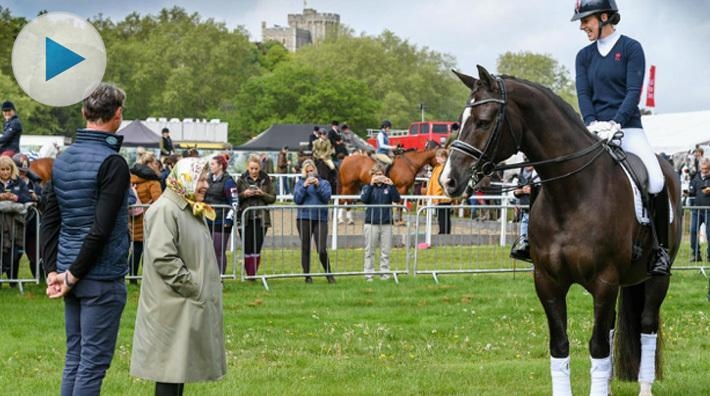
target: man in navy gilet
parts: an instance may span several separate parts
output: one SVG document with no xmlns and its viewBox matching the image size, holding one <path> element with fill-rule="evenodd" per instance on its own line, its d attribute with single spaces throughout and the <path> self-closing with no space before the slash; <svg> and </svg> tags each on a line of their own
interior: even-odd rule
<svg viewBox="0 0 710 396">
<path fill-rule="evenodd" d="M 43 258 L 47 277 L 47 295 L 51 298 L 64 297 L 67 348 L 60 395 L 99 395 L 102 382 L 113 356 L 122 312 L 126 302 L 126 289 L 124 277 L 128 271 L 127 258 L 129 245 L 128 234 L 127 195 L 130 179 L 128 164 L 118 153 L 123 137 L 115 134 L 121 123 L 125 92 L 108 84 L 102 84 L 83 101 L 82 112 L 87 127 L 77 131 L 75 142 L 58 157 L 53 167 L 52 184 L 46 196 L 47 204 L 42 223 L 42 236 L 45 243 Z"/>
</svg>

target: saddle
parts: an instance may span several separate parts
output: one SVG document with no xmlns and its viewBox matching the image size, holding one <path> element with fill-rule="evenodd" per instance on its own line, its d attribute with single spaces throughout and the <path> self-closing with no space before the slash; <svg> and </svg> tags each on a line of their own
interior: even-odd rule
<svg viewBox="0 0 710 396">
<path fill-rule="evenodd" d="M 641 208 L 646 214 L 648 212 L 650 197 L 648 190 L 649 177 L 645 166 L 639 157 L 632 153 L 628 153 L 619 146 L 615 145 L 607 145 L 606 148 L 613 159 L 620 164 L 629 178 L 632 185 L 632 190 L 635 186 L 634 192 L 638 191 L 641 203 Z M 647 218 L 647 216 L 636 216 L 638 217 Z"/>
</svg>

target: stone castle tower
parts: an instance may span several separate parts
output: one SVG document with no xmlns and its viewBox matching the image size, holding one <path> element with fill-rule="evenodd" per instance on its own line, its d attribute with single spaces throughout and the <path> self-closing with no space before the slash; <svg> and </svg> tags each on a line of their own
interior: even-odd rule
<svg viewBox="0 0 710 396">
<path fill-rule="evenodd" d="M 306 45 L 318 43 L 333 35 L 337 34 L 340 20 L 340 15 L 333 13 L 318 13 L 315 9 L 305 8 L 302 14 L 288 14 L 288 27 L 276 26 L 267 29 L 266 22 L 262 22 L 262 40 L 267 41 L 272 40 L 280 43 L 291 52 L 293 52 Z"/>
</svg>

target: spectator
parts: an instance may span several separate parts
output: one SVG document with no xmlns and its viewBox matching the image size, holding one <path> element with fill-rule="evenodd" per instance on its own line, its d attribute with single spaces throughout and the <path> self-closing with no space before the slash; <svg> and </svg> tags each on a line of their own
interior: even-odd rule
<svg viewBox="0 0 710 396">
<path fill-rule="evenodd" d="M 137 199 L 142 205 L 149 205 L 156 201 L 160 196 L 162 192 L 160 185 L 160 165 L 154 153 L 150 151 L 145 151 L 140 156 L 134 165 L 130 170 L 131 176 L 131 184 L 136 189 Z M 143 226 L 144 212 L 136 216 L 131 217 L 131 226 L 132 248 L 128 258 L 130 265 L 130 276 L 137 276 L 143 252 L 144 239 L 143 232 Z M 136 284 L 137 279 L 131 279 L 129 283 Z"/>
<path fill-rule="evenodd" d="M 320 128 L 316 125 L 313 130 L 311 134 L 309 136 L 308 151 L 312 151 L 313 149 L 313 143 L 317 138 L 318 140 Z"/>
<path fill-rule="evenodd" d="M 697 147 L 693 150 L 692 155 L 692 163 L 690 169 L 690 176 L 692 180 L 696 175 L 698 173 L 701 159 L 704 158 L 704 151 L 701 147 Z"/>
<path fill-rule="evenodd" d="M 374 151 L 373 147 L 368 144 L 358 136 L 351 130 L 347 124 L 343 124 L 341 127 L 341 132 L 346 151 L 348 155 L 357 152 L 364 154 L 370 153 Z"/>
<path fill-rule="evenodd" d="M 522 169 L 518 182 L 518 187 L 513 192 L 514 196 L 518 199 L 518 204 L 529 206 L 521 209 L 520 226 L 520 236 L 513 244 L 510 255 L 513 258 L 526 261 L 531 261 L 528 240 L 529 207 L 532 203 L 531 196 L 533 185 L 537 178 L 537 174 L 532 166 L 527 166 Z"/>
<path fill-rule="evenodd" d="M 165 156 L 169 156 L 175 153 L 172 140 L 170 136 L 170 132 L 168 128 L 164 127 L 161 132 L 162 137 L 161 138 L 161 144 L 160 149 L 161 157 Z"/>
<path fill-rule="evenodd" d="M 274 164 L 272 158 L 266 153 L 261 153 L 260 156 L 260 166 L 261 170 L 262 170 L 268 174 L 274 173 Z"/>
<path fill-rule="evenodd" d="M 5 101 L 2 105 L 2 109 L 4 120 L 4 128 L 2 136 L 0 136 L 0 155 L 12 157 L 15 154 L 20 152 L 20 138 L 22 134 L 23 128 L 13 103 L 9 101 Z"/>
<path fill-rule="evenodd" d="M 334 119 L 331 123 L 331 128 L 328 132 L 328 138 L 331 144 L 333 150 L 332 155 L 332 159 L 334 163 L 336 168 L 339 168 L 342 159 L 348 155 L 348 151 L 346 147 L 341 133 L 338 126 L 339 122 Z"/>
<path fill-rule="evenodd" d="M 2 228 L 2 270 L 6 275 L 8 279 L 17 279 L 20 258 L 24 247 L 25 219 L 24 208 L 19 208 L 14 205 L 7 205 L 3 204 L 0 214 L 0 225 Z M 11 203 L 25 203 L 31 201 L 31 196 L 28 188 L 24 181 L 20 178 L 18 169 L 12 158 L 5 156 L 0 156 L 0 182 L 2 189 L 0 193 L 0 202 Z M 15 283 L 10 284 L 14 287 Z"/>
<path fill-rule="evenodd" d="M 28 202 L 35 203 L 35 209 L 28 209 L 25 214 L 24 241 L 23 249 L 28 258 L 28 263 L 33 277 L 37 277 L 38 268 L 37 245 L 37 227 L 38 223 L 37 214 L 41 209 L 39 206 L 42 189 L 40 185 L 40 179 L 32 174 L 29 168 L 29 161 L 26 155 L 18 153 L 12 158 L 19 171 L 19 178 L 27 185 L 29 196 Z M 39 268 L 40 278 L 45 278 L 44 274 L 41 268 Z M 17 256 L 17 267 L 19 267 L 20 256 Z"/>
<path fill-rule="evenodd" d="M 313 158 L 316 163 L 320 161 L 327 165 L 330 170 L 334 170 L 335 166 L 332 160 L 333 147 L 329 139 L 327 138 L 326 131 L 323 129 L 319 131 L 319 138 L 313 142 Z M 321 174 L 322 178 L 325 175 Z"/>
<path fill-rule="evenodd" d="M 327 252 L 328 216 L 328 210 L 327 205 L 331 196 L 331 188 L 328 181 L 318 176 L 314 162 L 308 159 L 302 163 L 302 177 L 297 182 L 294 189 L 294 202 L 300 206 L 322 205 L 322 207 L 307 207 L 298 209 L 296 222 L 301 242 L 301 263 L 306 283 L 313 283 L 310 274 L 310 261 L 311 239 L 314 240 L 321 264 L 327 274 L 331 273 L 331 269 Z M 326 275 L 329 283 L 335 283 L 335 278 L 331 275 Z"/>
<path fill-rule="evenodd" d="M 225 155 L 215 155 L 209 162 L 209 171 L 208 182 L 209 186 L 205 198 L 205 203 L 215 206 L 216 216 L 214 220 L 208 220 L 208 226 L 211 231 L 214 249 L 220 274 L 224 274 L 226 270 L 226 251 L 234 222 L 235 210 L 237 203 L 237 184 L 227 170 L 228 164 L 228 157 Z"/>
<path fill-rule="evenodd" d="M 701 224 L 705 224 L 706 243 L 708 241 L 706 259 L 710 262 L 710 215 L 710 176 L 710 159 L 702 158 L 699 163 L 699 171 L 691 181 L 689 187 L 689 195 L 693 198 L 692 202 L 692 206 L 697 208 L 692 209 L 691 214 L 691 219 L 690 240 L 692 256 L 690 261 L 695 262 L 702 262 L 702 257 L 698 237 L 698 232 Z"/>
<path fill-rule="evenodd" d="M 444 196 L 443 190 L 439 182 L 439 177 L 442 171 L 448 155 L 446 149 L 438 149 L 436 152 L 435 157 L 437 164 L 434 168 L 429 182 L 427 186 L 426 195 L 429 196 Z M 451 199 L 447 198 L 441 198 L 439 199 L 434 199 L 432 202 L 438 206 L 436 210 L 439 229 L 439 234 L 450 234 L 451 232 L 450 210 L 451 206 Z"/>
<path fill-rule="evenodd" d="M 173 168 L 176 163 L 178 162 L 179 158 L 177 155 L 173 154 L 169 156 L 161 158 L 163 165 L 161 172 L 160 178 L 161 190 L 165 191 L 166 187 L 166 180 Z"/>
<path fill-rule="evenodd" d="M 248 160 L 247 169 L 239 178 L 237 182 L 237 189 L 239 196 L 239 210 L 237 216 L 238 223 L 242 221 L 242 214 L 248 207 L 265 206 L 275 203 L 276 198 L 275 189 L 268 174 L 261 170 L 258 158 L 252 157 Z M 261 209 L 247 211 L 244 219 L 245 223 L 239 226 L 240 235 L 244 241 L 244 268 L 247 276 L 255 276 L 260 265 L 260 254 L 266 233 L 271 224 L 270 214 L 268 210 Z"/>
<path fill-rule="evenodd" d="M 78 130 L 74 142 L 54 162 L 51 187 L 46 196 L 46 204 L 42 221 L 43 261 L 47 275 L 47 295 L 51 298 L 64 298 L 65 309 L 66 355 L 60 394 L 98 395 L 106 372 L 112 360 L 122 312 L 126 302 L 126 288 L 124 277 L 128 270 L 127 259 L 129 247 L 128 234 L 127 194 L 130 184 L 130 174 L 126 162 L 118 152 L 123 137 L 114 135 L 121 123 L 125 94 L 118 88 L 102 82 L 83 102 L 82 113 L 87 122 L 86 129 Z"/>
<path fill-rule="evenodd" d="M 365 244 L 364 268 L 366 281 L 373 281 L 372 272 L 374 271 L 373 260 L 375 245 L 379 242 L 381 250 L 380 265 L 381 279 L 385 280 L 389 279 L 389 258 L 392 245 L 392 207 L 375 206 L 366 208 L 364 230 Z M 379 164 L 375 164 L 370 170 L 371 178 L 370 184 L 364 186 L 360 198 L 362 202 L 368 205 L 392 205 L 392 203 L 400 201 L 400 194 L 390 179 L 384 175 L 384 170 Z"/>
<path fill-rule="evenodd" d="M 283 174 L 289 174 L 291 171 L 291 162 L 289 158 L 288 146 L 283 146 L 278 155 L 277 162 L 277 169 L 278 173 Z M 279 194 L 281 195 L 290 194 L 290 178 L 282 176 L 280 176 L 278 182 L 279 190 Z"/>
<path fill-rule="evenodd" d="M 218 380 L 226 374 L 222 295 L 222 286 L 215 255 L 210 242 L 210 233 L 203 217 L 214 220 L 215 212 L 203 202 L 208 186 L 207 163 L 198 157 L 179 160 L 168 179 L 166 192 L 146 211 L 145 222 L 146 241 L 144 275 L 137 309 L 130 368 L 130 375 L 156 382 L 155 395 L 182 395 L 185 383 Z"/>
</svg>

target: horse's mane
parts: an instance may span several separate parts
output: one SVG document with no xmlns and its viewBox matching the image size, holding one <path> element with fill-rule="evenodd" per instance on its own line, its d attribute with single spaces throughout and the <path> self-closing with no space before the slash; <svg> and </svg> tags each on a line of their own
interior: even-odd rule
<svg viewBox="0 0 710 396">
<path fill-rule="evenodd" d="M 584 126 L 579 115 L 570 104 L 565 101 L 558 95 L 553 92 L 550 88 L 538 83 L 508 75 L 502 75 L 501 78 L 515 81 L 538 91 L 551 100 L 554 105 L 561 109 L 562 113 L 569 122 L 573 124 L 576 124 L 581 127 L 585 127 Z"/>
</svg>

